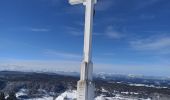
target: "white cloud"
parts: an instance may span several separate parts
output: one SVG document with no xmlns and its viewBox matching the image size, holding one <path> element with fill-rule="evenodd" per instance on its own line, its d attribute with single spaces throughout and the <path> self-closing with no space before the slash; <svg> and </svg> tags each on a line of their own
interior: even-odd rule
<svg viewBox="0 0 170 100">
<path fill-rule="evenodd" d="M 153 51 L 157 51 L 161 53 L 170 53 L 170 37 L 164 37 L 166 36 L 162 37 L 155 37 L 144 39 L 140 39 L 135 41 L 131 41 L 130 44 L 131 46 L 137 50 L 146 50 Z"/>
<path fill-rule="evenodd" d="M 81 4 L 82 5 L 72 6 L 64 7 L 64 13 L 73 15 L 74 13 L 74 15 L 77 14 L 84 14 L 84 10 L 85 10 L 84 6 Z M 69 3 L 68 2 L 68 4 L 69 4 Z"/>
<path fill-rule="evenodd" d="M 106 33 L 108 37 L 112 38 L 117 39 L 121 38 L 123 36 L 120 35 L 121 33 L 114 31 L 110 31 Z"/>
<path fill-rule="evenodd" d="M 0 71 L 4 70 L 13 71 L 31 71 L 36 72 L 34 71 L 47 72 L 55 72 L 59 71 L 74 72 L 79 72 L 80 70 L 80 68 L 81 62 L 77 61 L 65 60 L 64 61 L 60 60 L 23 60 L 12 59 L 10 60 L 2 61 L 1 59 L 0 64 Z M 95 62 L 94 65 L 94 71 L 95 73 L 98 72 L 112 73 L 127 74 L 137 74 L 154 75 L 169 75 L 169 70 L 166 69 L 169 69 L 169 65 L 161 64 L 139 64 L 141 65 L 133 64 L 113 64 L 99 63 Z M 149 70 L 148 68 L 149 66 Z M 162 68 L 163 67 L 165 68 Z"/>
<path fill-rule="evenodd" d="M 71 53 L 65 52 L 61 52 L 54 50 L 45 50 L 44 54 L 50 56 L 55 56 L 64 58 L 68 59 L 73 58 L 81 59 L 82 56 L 78 54 Z"/>
<path fill-rule="evenodd" d="M 157 76 L 161 75 L 162 76 L 169 76 L 169 72 L 170 72 L 169 70 L 166 70 L 170 68 L 168 64 L 159 64 L 155 63 L 151 64 L 122 64 L 124 63 L 120 64 L 104 64 L 101 63 L 94 65 L 94 68 L 95 72 L 105 72 L 110 73 L 125 74 L 133 74 L 140 75 L 138 74 L 145 75 L 151 76 L 149 75 Z"/>
<path fill-rule="evenodd" d="M 50 4 L 52 6 L 60 5 L 62 1 L 63 0 L 39 0 L 41 1 L 47 3 L 45 4 Z"/>
<path fill-rule="evenodd" d="M 115 5 L 112 4 L 114 4 L 114 0 L 98 0 L 98 2 L 96 6 L 96 10 L 99 11 L 104 11 L 110 9 L 108 8 L 112 8 L 110 7 Z"/>
<path fill-rule="evenodd" d="M 50 29 L 44 28 L 30 28 L 30 31 L 37 32 L 46 32 L 50 31 Z"/>
<path fill-rule="evenodd" d="M 68 31 L 66 32 L 74 36 L 84 36 L 84 29 L 80 30 L 80 29 L 74 27 L 70 27 L 66 26 L 65 29 Z M 100 36 L 101 34 L 102 33 L 93 32 L 92 35 L 95 36 Z"/>
<path fill-rule="evenodd" d="M 64 71 L 77 71 L 75 72 L 79 71 L 79 69 L 80 63 L 75 61 L 65 61 L 55 60 L 51 61 L 45 60 L 18 60 L 13 59 L 5 61 L 0 61 L 1 62 L 0 65 L 0 70 L 4 70 L 19 71 L 40 71 L 49 72 Z"/>
<path fill-rule="evenodd" d="M 106 33 L 106 34 L 109 38 L 118 39 L 122 38 L 124 35 L 120 32 L 115 30 L 113 26 L 108 26 L 105 33 Z"/>
<path fill-rule="evenodd" d="M 65 30 L 66 30 L 68 34 L 70 34 L 74 36 L 83 36 L 84 35 L 84 31 L 79 29 L 80 28 L 76 28 L 71 26 L 65 26 Z"/>
<path fill-rule="evenodd" d="M 80 31 L 76 30 L 78 31 L 74 30 L 76 31 L 69 31 L 70 34 L 74 36 L 83 36 L 84 34 L 84 32 Z"/>
<path fill-rule="evenodd" d="M 115 56 L 115 53 L 111 52 L 108 53 L 107 51 L 107 53 L 103 53 L 104 56 Z"/>
<path fill-rule="evenodd" d="M 142 0 L 139 2 L 138 3 L 136 6 L 137 11 L 139 9 L 145 8 L 153 5 L 163 0 L 144 0 L 146 1 Z"/>
<path fill-rule="evenodd" d="M 139 16 L 139 18 L 144 20 L 148 19 L 151 20 L 149 19 L 153 19 L 157 16 L 152 15 L 142 14 Z"/>
</svg>

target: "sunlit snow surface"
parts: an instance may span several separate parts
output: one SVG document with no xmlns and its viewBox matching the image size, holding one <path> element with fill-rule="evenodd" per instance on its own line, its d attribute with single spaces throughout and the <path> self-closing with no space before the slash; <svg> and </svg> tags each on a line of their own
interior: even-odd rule
<svg viewBox="0 0 170 100">
<path fill-rule="evenodd" d="M 63 93 L 54 100 L 64 100 L 62 99 L 66 98 L 66 100 L 72 100 L 76 98 L 76 91 L 75 90 L 73 91 L 67 91 Z"/>
<path fill-rule="evenodd" d="M 21 99 L 24 100 L 66 100 L 64 99 L 69 100 L 75 100 L 76 96 L 76 91 L 74 90 L 69 90 L 65 92 L 60 95 L 54 99 L 54 97 L 50 96 L 47 95 L 40 98 L 36 98 L 26 99 Z M 21 89 L 20 91 L 16 93 L 16 97 L 27 95 L 27 90 L 25 89 Z"/>
<path fill-rule="evenodd" d="M 100 96 L 96 97 L 95 100 L 139 100 L 139 99 L 129 98 L 122 97 L 118 95 L 114 97 L 110 97 Z M 141 100 L 152 100 L 149 98 L 147 99 L 140 99 Z"/>
<path fill-rule="evenodd" d="M 51 96 L 46 95 L 46 96 L 39 98 L 24 99 L 21 100 L 76 100 L 76 93 L 77 95 L 76 90 L 69 90 L 67 91 L 66 91 L 60 95 L 58 97 L 54 98 Z M 126 98 L 120 95 L 116 95 L 115 97 L 106 97 L 103 95 L 96 97 L 95 100 L 138 100 L 138 99 L 130 98 Z M 27 95 L 27 90 L 23 89 L 20 90 L 20 91 L 16 93 L 16 95 L 17 97 L 25 95 Z M 139 99 L 141 100 L 152 100 L 148 98 L 149 99 Z"/>
</svg>

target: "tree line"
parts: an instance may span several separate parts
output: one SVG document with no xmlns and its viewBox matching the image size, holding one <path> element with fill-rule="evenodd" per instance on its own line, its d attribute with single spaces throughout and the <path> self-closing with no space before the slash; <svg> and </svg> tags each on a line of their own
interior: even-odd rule
<svg viewBox="0 0 170 100">
<path fill-rule="evenodd" d="M 15 93 L 14 92 L 10 92 L 8 96 L 6 97 L 4 93 L 2 92 L 0 92 L 0 100 L 18 100 Z"/>
</svg>

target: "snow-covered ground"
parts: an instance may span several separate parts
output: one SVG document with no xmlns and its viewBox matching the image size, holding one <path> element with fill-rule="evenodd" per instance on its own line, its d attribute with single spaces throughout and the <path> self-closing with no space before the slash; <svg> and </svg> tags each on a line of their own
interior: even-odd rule
<svg viewBox="0 0 170 100">
<path fill-rule="evenodd" d="M 69 90 L 67 91 L 66 91 L 57 97 L 55 98 L 51 96 L 47 95 L 42 96 L 44 97 L 38 98 L 24 99 L 21 100 L 66 100 L 64 99 L 69 100 L 74 100 L 76 98 L 76 94 L 77 94 L 75 90 Z M 20 91 L 16 93 L 16 97 L 19 98 L 20 96 L 24 96 L 27 95 L 27 90 L 25 89 L 21 89 Z"/>
<path fill-rule="evenodd" d="M 139 99 L 135 98 L 137 99 L 133 98 L 130 98 L 124 97 L 120 95 L 116 95 L 115 97 L 111 97 L 99 96 L 94 99 L 97 100 L 139 100 Z M 152 100 L 150 98 L 146 99 L 143 99 L 141 97 L 140 100 Z"/>
<path fill-rule="evenodd" d="M 169 88 L 167 87 L 163 87 L 151 85 L 141 84 L 128 84 L 131 86 L 140 86 L 138 87 L 142 86 L 147 87 L 160 88 Z"/>
<path fill-rule="evenodd" d="M 40 98 L 36 98 L 26 99 L 21 99 L 24 100 L 76 100 L 76 93 L 77 95 L 76 90 L 69 90 L 67 91 L 66 91 L 57 97 L 55 98 L 51 96 L 47 95 L 44 96 Z M 104 95 L 99 96 L 94 99 L 96 100 L 138 100 L 138 99 L 132 98 L 128 98 L 118 94 L 116 94 L 115 97 L 107 97 Z M 22 96 L 27 95 L 27 90 L 25 89 L 21 89 L 20 91 L 16 93 L 17 98 L 18 97 Z M 149 98 L 147 99 L 139 99 L 141 100 L 152 100 Z M 102 90 L 106 92 L 106 90 L 105 91 L 104 89 Z"/>
<path fill-rule="evenodd" d="M 67 100 L 71 100 L 76 99 L 76 93 L 77 95 L 76 90 L 70 91 L 72 90 L 68 91 L 67 91 L 63 93 L 54 100 L 64 100 L 64 98 Z"/>
</svg>

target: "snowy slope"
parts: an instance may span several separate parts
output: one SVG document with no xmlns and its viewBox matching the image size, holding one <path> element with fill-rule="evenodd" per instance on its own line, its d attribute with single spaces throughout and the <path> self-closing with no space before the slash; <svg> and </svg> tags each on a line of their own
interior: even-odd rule
<svg viewBox="0 0 170 100">
<path fill-rule="evenodd" d="M 77 94 L 75 90 L 71 91 L 72 90 L 68 91 L 67 91 L 63 93 L 54 100 L 64 100 L 64 98 L 67 100 L 72 100 L 76 99 L 76 94 Z"/>
<path fill-rule="evenodd" d="M 60 95 L 56 98 L 55 98 L 51 96 L 46 95 L 46 96 L 39 98 L 24 99 L 21 100 L 75 100 L 76 98 L 76 94 L 77 94 L 76 90 L 69 90 L 67 91 L 66 91 Z M 96 97 L 95 100 L 139 100 L 134 98 L 129 98 L 121 96 L 121 95 L 118 94 L 114 97 L 107 97 L 103 95 Z M 26 94 L 27 90 L 23 89 L 20 90 L 20 91 L 16 93 L 16 95 L 17 97 L 25 95 L 28 95 Z M 142 100 L 152 100 L 149 98 L 147 99 L 139 99 Z"/>
</svg>

